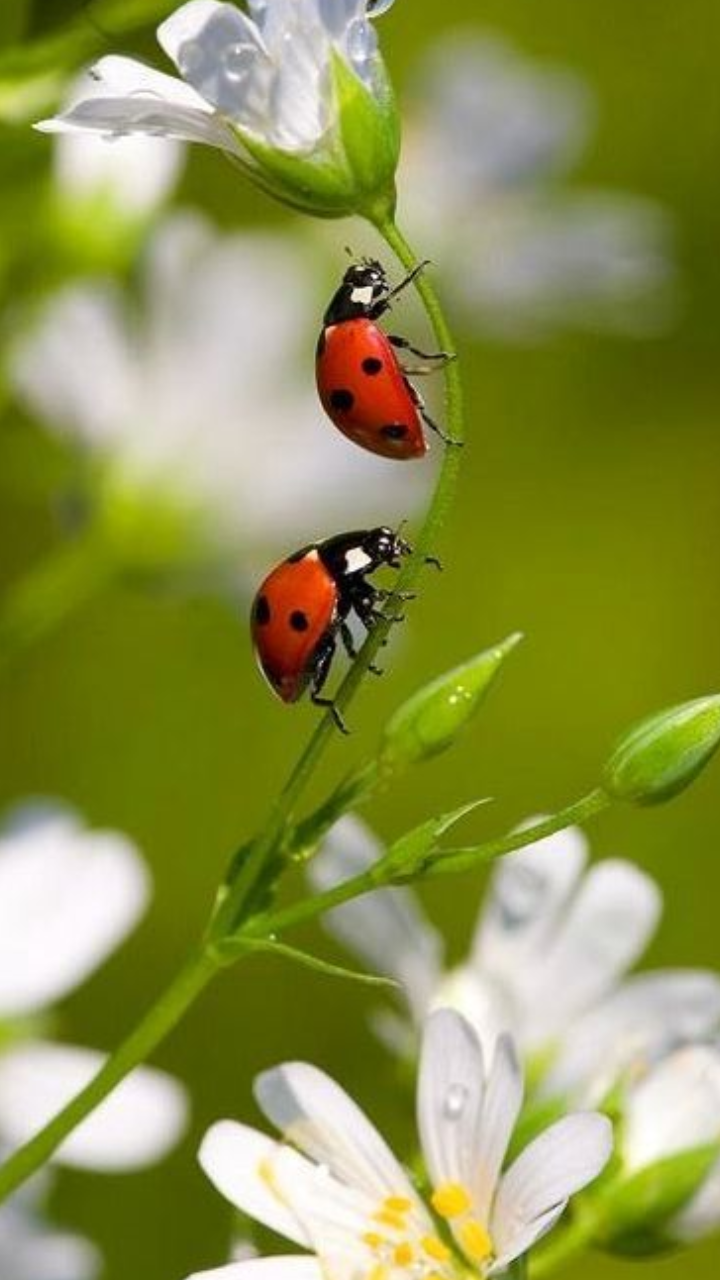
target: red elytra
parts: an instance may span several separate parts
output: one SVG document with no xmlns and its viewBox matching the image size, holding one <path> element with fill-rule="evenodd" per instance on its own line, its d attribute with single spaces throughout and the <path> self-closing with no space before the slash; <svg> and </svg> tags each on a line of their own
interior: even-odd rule
<svg viewBox="0 0 720 1280">
<path fill-rule="evenodd" d="M 401 459 L 422 457 L 428 450 L 413 389 L 402 369 L 387 335 L 370 319 L 358 318 L 327 326 L 323 329 L 318 349 L 317 366 L 317 384 L 321 401 L 328 415 L 341 432 L 366 449 L 386 457 Z"/>
<path fill-rule="evenodd" d="M 350 658 L 355 656 L 353 637 L 346 620 L 352 611 L 369 631 L 378 617 L 378 603 L 388 595 L 367 582 L 367 576 L 383 565 L 398 569 L 401 557 L 410 553 L 410 546 L 393 530 L 385 526 L 341 534 L 301 549 L 271 571 L 258 590 L 251 613 L 251 633 L 258 665 L 276 694 L 286 703 L 296 702 L 309 686 L 312 700 L 318 705 L 330 707 L 340 728 L 345 726 L 331 699 L 319 697 L 336 651 L 338 633 Z"/>
<path fill-rule="evenodd" d="M 386 334 L 376 322 L 390 309 L 393 300 L 427 264 L 421 262 L 392 290 L 381 264 L 373 260 L 364 260 L 348 269 L 325 314 L 317 347 L 316 376 L 319 395 L 327 414 L 341 432 L 365 449 L 384 457 L 400 460 L 423 457 L 428 447 L 423 430 L 423 422 L 448 443 L 452 443 L 428 414 L 421 396 L 408 377 L 408 372 L 428 373 L 430 366 L 408 371 L 402 367 L 395 349 L 408 351 L 428 362 L 443 362 L 453 357 L 444 352 L 425 353 L 398 335 Z"/>
</svg>

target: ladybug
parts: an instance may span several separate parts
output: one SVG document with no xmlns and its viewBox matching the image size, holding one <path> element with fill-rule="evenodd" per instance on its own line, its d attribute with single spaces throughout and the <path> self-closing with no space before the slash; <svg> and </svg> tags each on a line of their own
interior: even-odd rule
<svg viewBox="0 0 720 1280">
<path fill-rule="evenodd" d="M 412 553 L 409 544 L 388 527 L 346 532 L 302 548 L 272 570 L 260 587 L 252 607 L 251 624 L 252 638 L 258 665 L 276 694 L 285 702 L 296 702 L 309 686 L 312 701 L 317 705 L 331 708 L 338 727 L 347 731 L 333 700 L 320 696 L 336 650 L 338 633 L 349 656 L 354 659 L 356 652 L 347 619 L 353 611 L 369 631 L 380 615 L 378 604 L 390 594 L 366 581 L 368 575 L 384 565 L 399 569 L 401 557 Z"/>
<path fill-rule="evenodd" d="M 396 350 L 407 350 L 424 361 L 443 363 L 455 357 L 445 352 L 430 354 L 417 349 L 405 338 L 384 332 L 376 322 L 392 306 L 392 300 L 405 289 L 428 264 L 421 262 L 395 287 L 391 289 L 383 267 L 376 260 L 366 259 L 349 267 L 325 314 L 316 352 L 316 376 L 319 395 L 326 412 L 340 431 L 365 449 L 388 458 L 401 460 L 423 457 L 428 447 L 423 430 L 423 422 L 449 444 L 454 443 L 429 416 L 421 396 L 408 377 L 408 373 L 423 374 L 432 370 L 425 366 L 407 369 L 400 364 Z"/>
</svg>

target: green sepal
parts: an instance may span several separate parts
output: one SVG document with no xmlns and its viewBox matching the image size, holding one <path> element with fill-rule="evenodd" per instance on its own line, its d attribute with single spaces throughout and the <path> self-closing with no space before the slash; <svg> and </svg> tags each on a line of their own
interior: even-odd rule
<svg viewBox="0 0 720 1280">
<path fill-rule="evenodd" d="M 451 747 L 479 709 L 499 673 L 506 658 L 522 638 L 521 633 L 514 633 L 501 642 L 441 675 L 411 696 L 394 714 L 384 730 L 380 753 L 380 767 L 392 770 L 432 758 Z"/>
<path fill-rule="evenodd" d="M 376 92 L 372 93 L 338 53 L 332 53 L 332 76 L 339 113 L 339 129 L 348 168 L 353 178 L 357 211 L 376 214 L 381 206 L 384 216 L 392 216 L 396 204 L 395 175 L 399 160 L 401 143 L 400 118 L 391 85 L 380 62 L 376 70 Z"/>
<path fill-rule="evenodd" d="M 654 714 L 637 725 L 619 741 L 605 768 L 603 782 L 606 791 L 614 798 L 645 805 L 663 802 L 682 792 L 701 772 L 720 744 L 720 695 L 710 695 Z"/>
<path fill-rule="evenodd" d="M 396 880 L 402 872 L 402 878 L 411 879 L 423 870 L 428 860 L 438 852 L 438 842 L 453 826 L 469 813 L 490 801 L 486 798 L 482 798 L 467 803 L 453 810 L 429 819 L 410 830 L 393 843 L 376 865 L 376 869 L 384 878 L 388 871 L 394 871 Z"/>
<path fill-rule="evenodd" d="M 720 1154 L 720 1144 L 712 1143 L 670 1156 L 634 1173 L 616 1178 L 602 1189 L 596 1205 L 601 1211 L 596 1243 L 611 1252 L 631 1256 L 640 1256 L 663 1251 L 674 1243 L 667 1226 L 700 1188 Z"/>
<path fill-rule="evenodd" d="M 272 939 L 262 939 L 246 938 L 240 935 L 234 937 L 223 939 L 215 944 L 214 951 L 221 963 L 230 964 L 245 955 L 252 953 L 273 954 L 326 976 L 351 981 L 360 985 L 397 991 L 400 985 L 397 981 L 385 976 L 366 973 L 335 964 L 313 954 Z"/>
</svg>

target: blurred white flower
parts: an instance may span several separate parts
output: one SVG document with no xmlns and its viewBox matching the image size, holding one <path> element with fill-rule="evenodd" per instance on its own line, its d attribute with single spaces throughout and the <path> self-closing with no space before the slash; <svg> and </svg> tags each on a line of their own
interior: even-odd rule
<svg viewBox="0 0 720 1280">
<path fill-rule="evenodd" d="M 181 1137 L 186 1124 L 187 1102 L 184 1088 L 167 1074 L 142 1066 L 127 1077 L 63 1143 L 53 1158 L 66 1165 L 95 1171 L 120 1172 L 136 1169 L 163 1159 Z M 13 1147 L 21 1145 L 43 1126 L 95 1076 L 102 1066 L 106 1056 L 92 1050 L 39 1041 L 27 1041 L 0 1055 L 0 1132 L 3 1142 Z"/>
<path fill-rule="evenodd" d="M 330 930 L 378 971 L 389 973 L 404 986 L 413 1023 L 418 1026 L 427 1009 L 437 1002 L 459 1008 L 473 1022 L 489 1052 L 498 1033 L 510 1030 L 525 1056 L 542 1066 L 540 1089 L 545 1096 L 563 1096 L 595 1105 L 620 1076 L 641 1068 L 676 1045 L 707 1034 L 720 1024 L 720 979 L 710 972 L 678 969 L 626 975 L 648 945 L 661 913 L 661 894 L 655 882 L 629 862 L 609 858 L 586 870 L 587 844 L 580 830 L 570 829 L 503 858 L 492 876 L 467 962 L 452 970 L 443 969 L 443 942 L 409 889 L 382 890 L 336 909 L 326 917 Z M 310 869 L 316 885 L 326 887 L 377 861 L 382 849 L 365 825 L 352 817 L 337 823 Z M 403 1051 L 413 1048 L 414 1036 L 395 1020 L 385 1019 L 381 1025 Z"/>
<path fill-rule="evenodd" d="M 109 139 L 90 133 L 63 132 L 57 137 L 53 153 L 53 170 L 56 190 L 63 202 L 72 205 L 82 203 L 123 214 L 131 219 L 146 218 L 159 208 L 175 187 L 183 160 L 184 148 L 180 142 L 137 136 Z M 71 110 L 79 102 L 102 96 L 105 91 L 102 82 L 86 71 L 72 85 L 66 101 L 66 110 Z"/>
<path fill-rule="evenodd" d="M 116 949 L 142 916 L 149 899 L 149 877 L 135 845 L 119 833 L 89 830 L 73 812 L 48 804 L 21 809 L 0 835 L 0 1023 L 10 1024 L 10 1037 L 0 1047 L 0 1144 L 12 1148 L 24 1142 L 89 1081 L 103 1063 L 103 1055 L 90 1050 L 22 1038 L 22 1024 L 13 1029 L 11 1020 L 40 1013 L 82 983 Z M 179 1138 L 185 1126 L 187 1103 L 183 1088 L 166 1074 L 141 1067 L 107 1101 L 73 1133 L 57 1154 L 57 1160 L 79 1167 L 110 1170 L 129 1169 L 161 1159 Z"/>
<path fill-rule="evenodd" d="M 503 40 L 460 31 L 438 44 L 420 70 L 418 100 L 407 127 L 403 214 L 428 254 L 439 264 L 445 288 L 469 325 L 499 339 L 532 339 L 569 326 L 633 333 L 653 332 L 668 322 L 672 301 L 669 223 L 661 210 L 650 201 L 621 192 L 569 187 L 565 181 L 586 147 L 594 126 L 595 107 L 584 81 L 565 68 L 543 67 L 519 54 Z"/>
<path fill-rule="evenodd" d="M 100 1269 L 100 1259 L 95 1247 L 83 1238 L 57 1230 L 45 1224 L 40 1214 L 39 1190 L 46 1190 L 46 1178 L 35 1180 L 0 1208 L 0 1275 L 3 1280 L 94 1280 Z"/>
<path fill-rule="evenodd" d="M 148 873 L 138 851 L 128 838 L 116 832 L 89 830 L 78 815 L 67 809 L 47 805 L 23 809 L 0 832 L 0 1020 L 33 1013 L 66 995 L 88 977 L 113 952 L 136 925 L 148 905 L 150 890 Z"/>
<path fill-rule="evenodd" d="M 570 1196 L 593 1180 L 604 1167 L 612 1148 L 612 1129 L 606 1117 L 591 1113 L 568 1116 L 544 1131 L 504 1170 L 506 1155 L 522 1102 L 523 1078 L 508 1037 L 500 1039 L 489 1071 L 478 1039 L 470 1025 L 455 1011 L 441 1009 L 429 1017 L 425 1026 L 417 1095 L 417 1124 L 430 1186 L 427 1201 L 419 1196 L 410 1177 L 363 1112 L 332 1079 L 308 1063 L 286 1063 L 261 1075 L 256 1082 L 256 1098 L 265 1115 L 282 1132 L 283 1142 L 243 1125 L 225 1120 L 212 1127 L 201 1146 L 200 1163 L 219 1190 L 241 1210 L 310 1252 L 302 1255 L 241 1261 L 202 1275 L 225 1280 L 273 1280 L 291 1275 L 298 1280 L 319 1280 L 324 1275 L 350 1280 L 360 1274 L 452 1280 L 467 1274 L 493 1274 L 530 1249 L 559 1219 Z M 455 1240 L 456 1256 L 441 1237 L 449 1232 Z"/>
<path fill-rule="evenodd" d="M 297 203 L 335 213 L 352 212 L 354 199 L 368 184 L 367 160 L 378 165 L 378 186 L 392 180 L 397 157 L 397 142 L 392 99 L 371 18 L 388 8 L 392 0 L 369 6 L 368 0 L 248 0 L 249 15 L 234 4 L 214 0 L 190 0 L 162 23 L 157 32 L 159 43 L 181 74 L 178 80 L 128 57 L 106 56 L 92 70 L 100 91 L 81 98 L 62 114 L 37 125 L 45 132 L 95 132 L 111 137 L 134 133 L 200 142 L 226 151 L 266 188 Z M 372 146 L 352 137 L 344 127 L 359 95 L 361 132 L 371 135 Z M 352 89 L 337 75 L 340 66 Z"/>
<path fill-rule="evenodd" d="M 101 466 L 109 491 L 137 491 L 149 501 L 176 505 L 214 540 L 291 547 L 355 524 L 362 526 L 379 518 L 390 525 L 418 499 L 419 481 L 354 448 L 325 421 L 317 403 L 310 369 L 315 336 L 311 318 L 322 310 L 300 248 L 288 238 L 268 234 L 218 235 L 197 216 L 179 215 L 162 226 L 150 244 L 139 311 L 115 284 L 98 282 L 65 289 L 51 300 L 35 325 L 10 351 L 10 377 L 19 395 L 45 426 L 86 447 Z"/>
<path fill-rule="evenodd" d="M 702 1183 L 682 1210 L 664 1225 L 664 1234 L 671 1240 L 688 1243 L 720 1229 L 720 1047 L 697 1044 L 680 1049 L 661 1062 L 629 1090 L 625 1103 L 621 1157 L 626 1172 L 636 1173 L 666 1159 L 694 1149 L 716 1146 L 719 1157 Z"/>
</svg>

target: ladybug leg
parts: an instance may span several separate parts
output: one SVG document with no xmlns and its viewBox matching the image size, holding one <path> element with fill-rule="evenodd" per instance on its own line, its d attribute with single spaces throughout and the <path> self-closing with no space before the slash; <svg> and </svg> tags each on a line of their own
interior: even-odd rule
<svg viewBox="0 0 720 1280">
<path fill-rule="evenodd" d="M 421 416 L 427 427 L 437 434 L 446 445 L 461 447 L 463 442 L 454 439 L 446 434 L 443 430 L 430 416 L 427 411 L 424 400 L 415 386 L 406 377 L 405 381 L 408 389 Z"/>
<path fill-rule="evenodd" d="M 349 658 L 353 661 L 357 656 L 357 651 L 352 633 L 346 621 L 341 621 L 339 628 L 340 636 L 346 652 Z"/>
<path fill-rule="evenodd" d="M 392 593 L 383 590 L 372 588 L 367 584 L 363 584 L 365 589 L 361 588 L 353 593 L 351 603 L 354 610 L 368 631 L 372 630 L 376 623 L 387 617 L 378 606 L 378 601 L 389 598 Z M 394 623 L 404 622 L 404 615 L 398 615 L 391 616 L 390 621 Z"/>
<path fill-rule="evenodd" d="M 436 568 L 440 572 L 442 572 L 444 567 L 441 561 L 435 555 L 429 555 L 424 557 L 424 563 L 427 565 L 431 565 Z"/>
<path fill-rule="evenodd" d="M 313 704 L 321 708 L 329 710 L 338 729 L 346 736 L 350 732 L 344 720 L 333 699 L 321 696 L 321 691 L 327 679 L 332 661 L 336 650 L 336 643 L 334 635 L 329 635 L 317 655 L 311 683 L 310 697 Z"/>
<path fill-rule="evenodd" d="M 406 350 L 423 360 L 439 362 L 440 366 L 449 362 L 457 358 L 456 353 L 443 351 L 432 353 L 426 352 L 416 347 L 407 339 L 400 335 L 388 334 L 388 339 L 395 348 L 401 350 Z"/>
<path fill-rule="evenodd" d="M 421 261 L 389 292 L 384 300 L 378 303 L 370 310 L 370 319 L 377 319 L 385 313 L 391 306 L 391 300 L 395 298 L 415 280 L 430 263 L 429 258 Z"/>
</svg>

